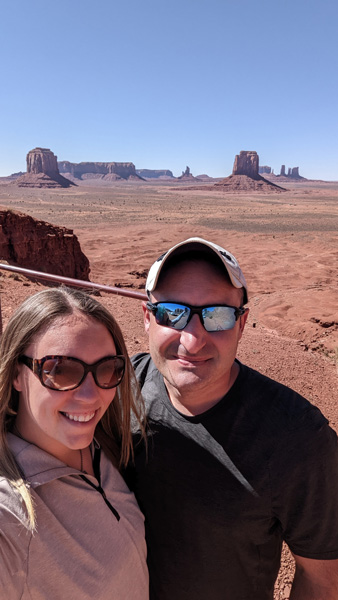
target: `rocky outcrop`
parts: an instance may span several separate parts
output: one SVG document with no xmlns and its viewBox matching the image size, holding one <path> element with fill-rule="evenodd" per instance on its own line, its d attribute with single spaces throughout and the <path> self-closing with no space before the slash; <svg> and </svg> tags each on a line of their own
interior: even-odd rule
<svg viewBox="0 0 338 600">
<path fill-rule="evenodd" d="M 72 230 L 52 225 L 44 221 L 37 220 L 28 215 L 15 211 L 0 208 L 0 260 L 5 260 L 13 265 L 21 267 L 83 280 L 89 280 L 89 261 L 82 251 L 77 237 Z"/>
<path fill-rule="evenodd" d="M 257 152 L 253 151 L 241 151 L 239 155 L 236 154 L 233 169 L 233 175 L 245 175 L 254 179 L 259 179 L 259 158 Z"/>
<path fill-rule="evenodd" d="M 142 180 L 142 178 L 137 174 L 134 163 L 100 162 L 90 162 L 72 163 L 68 161 L 57 162 L 60 173 L 68 174 L 77 179 L 81 180 L 94 178 L 111 181 L 123 179 L 126 180 L 135 179 Z"/>
<path fill-rule="evenodd" d="M 36 188 L 67 188 L 71 186 L 76 184 L 63 177 L 60 174 L 57 179 L 52 178 L 47 175 L 42 173 L 36 174 L 29 174 L 27 173 L 12 182 L 14 186 L 15 185 L 19 187 Z"/>
<path fill-rule="evenodd" d="M 190 169 L 187 165 L 185 171 L 182 171 L 182 174 L 179 178 L 178 176 L 178 180 L 189 181 L 196 181 L 196 178 L 191 174 Z"/>
<path fill-rule="evenodd" d="M 291 172 L 289 176 L 292 178 L 302 178 L 299 174 L 299 167 L 293 167 L 292 169 L 291 167 Z"/>
<path fill-rule="evenodd" d="M 263 193 L 280 192 L 286 191 L 285 189 L 262 177 L 259 173 L 259 157 L 256 151 L 241 151 L 239 155 L 236 155 L 233 168 L 233 174 L 217 182 L 212 186 L 204 186 L 202 189 L 210 191 L 220 191 L 236 193 L 259 192 Z"/>
<path fill-rule="evenodd" d="M 282 180 L 285 180 L 289 179 L 298 180 L 304 180 L 305 178 L 299 175 L 299 167 L 288 168 L 288 172 L 286 173 L 285 165 L 281 166 L 280 174 L 275 177 L 282 178 Z"/>
<path fill-rule="evenodd" d="M 209 182 L 214 180 L 216 178 L 211 177 L 207 174 L 201 174 L 196 176 L 195 175 L 195 179 L 199 180 L 200 181 L 209 181 Z"/>
<path fill-rule="evenodd" d="M 260 173 L 258 174 L 271 174 L 271 167 L 269 166 L 259 166 L 258 172 Z"/>
<path fill-rule="evenodd" d="M 281 165 L 280 173 L 277 175 L 274 174 L 274 170 L 267 166 L 259 167 L 259 173 L 267 175 L 270 181 L 278 181 L 278 180 L 287 182 L 289 179 L 296 180 L 305 180 L 307 179 L 299 175 L 299 167 L 288 168 L 287 172 L 286 174 L 286 169 L 285 165 Z"/>
<path fill-rule="evenodd" d="M 27 173 L 16 179 L 14 183 L 20 187 L 36 187 L 57 188 L 61 187 L 65 188 L 75 184 L 60 175 L 57 162 L 57 158 L 50 149 L 42 148 L 36 148 L 28 152 L 26 159 L 27 163 Z"/>
<path fill-rule="evenodd" d="M 136 174 L 145 179 L 170 179 L 174 178 L 172 171 L 168 170 L 160 170 L 140 169 L 136 169 Z"/>
<path fill-rule="evenodd" d="M 305 180 L 305 177 L 300 176 L 299 171 L 299 167 L 288 168 L 287 174 L 285 165 L 281 165 L 280 174 L 275 176 L 273 168 L 266 166 L 259 167 L 259 174 L 271 175 L 270 180 L 274 181 L 280 178 L 281 181 L 286 181 L 289 179 L 297 180 L 297 179 L 301 180 Z"/>
<path fill-rule="evenodd" d="M 59 172 L 57 162 L 57 158 L 54 154 L 50 149 L 40 148 L 36 148 L 28 152 L 26 160 L 27 160 L 27 173 L 35 173 L 33 174 L 43 173 L 48 175 L 53 178 L 59 175 Z"/>
<path fill-rule="evenodd" d="M 246 175 L 230 175 L 230 176 L 214 184 L 215 190 L 240 193 L 251 192 L 269 193 L 274 192 L 282 192 L 287 191 L 282 187 L 277 185 L 260 176 L 253 178 Z"/>
<path fill-rule="evenodd" d="M 14 173 L 10 175 L 7 179 L 11 179 L 13 180 L 17 179 L 26 173 L 21 171 L 20 172 Z"/>
</svg>

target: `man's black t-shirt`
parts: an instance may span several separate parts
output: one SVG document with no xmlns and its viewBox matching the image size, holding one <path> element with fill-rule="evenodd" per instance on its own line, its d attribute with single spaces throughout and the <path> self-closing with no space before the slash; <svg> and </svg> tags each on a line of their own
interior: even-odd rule
<svg viewBox="0 0 338 600">
<path fill-rule="evenodd" d="M 219 403 L 201 415 L 190 417 L 182 415 L 171 404 L 161 375 L 148 354 L 139 354 L 132 359 L 147 407 L 149 431 L 147 451 L 135 434 L 135 463 L 128 471 L 127 478 L 145 515 L 152 600 L 271 600 L 279 567 L 282 541 L 286 541 L 293 553 L 312 559 L 338 558 L 338 464 L 337 437 L 319 410 L 293 391 L 247 367 L 240 364 L 240 372 L 233 386 Z"/>
</svg>

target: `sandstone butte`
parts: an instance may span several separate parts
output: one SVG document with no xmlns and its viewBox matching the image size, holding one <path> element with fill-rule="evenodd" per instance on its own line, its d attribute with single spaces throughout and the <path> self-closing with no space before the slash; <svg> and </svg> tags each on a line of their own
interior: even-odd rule
<svg viewBox="0 0 338 600">
<path fill-rule="evenodd" d="M 75 184 L 61 175 L 60 175 L 57 161 L 57 157 L 50 149 L 42 148 L 36 148 L 30 151 L 29 151 L 26 157 L 27 165 L 27 172 L 15 180 L 13 184 L 20 187 L 58 188 L 66 188 Z"/>
<path fill-rule="evenodd" d="M 235 158 L 232 175 L 229 176 L 211 185 L 202 187 L 186 188 L 192 190 L 201 190 L 244 193 L 249 192 L 275 192 L 279 193 L 287 190 L 262 177 L 259 173 L 259 157 L 256 151 L 242 151 Z"/>
<path fill-rule="evenodd" d="M 101 179 L 105 181 L 128 180 L 134 180 L 143 181 L 143 178 L 136 172 L 135 165 L 130 162 L 126 163 L 108 162 L 92 162 L 72 163 L 68 161 L 59 161 L 58 166 L 60 172 L 72 178 L 72 180 Z"/>
<path fill-rule="evenodd" d="M 44 272 L 88 281 L 90 269 L 88 259 L 82 251 L 77 237 L 72 230 L 50 224 L 44 221 L 38 220 L 30 216 L 16 211 L 0 208 L 0 261 L 6 261 L 12 265 Z"/>
<path fill-rule="evenodd" d="M 219 189 L 225 191 L 240 191 L 281 192 L 285 191 L 285 189 L 262 177 L 259 173 L 259 157 L 256 151 L 241 151 L 239 155 L 236 155 L 234 163 L 232 175 L 229 176 L 214 184 L 215 189 Z"/>
<path fill-rule="evenodd" d="M 174 179 L 174 176 L 171 170 L 167 169 L 161 169 L 157 170 L 151 169 L 136 169 L 136 174 L 140 176 L 140 177 L 144 179 L 148 179 L 169 180 Z"/>
</svg>

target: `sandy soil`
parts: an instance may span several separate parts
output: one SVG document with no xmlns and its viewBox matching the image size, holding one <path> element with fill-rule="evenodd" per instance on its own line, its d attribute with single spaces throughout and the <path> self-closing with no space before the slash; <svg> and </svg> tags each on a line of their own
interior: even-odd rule
<svg viewBox="0 0 338 600">
<path fill-rule="evenodd" d="M 158 256 L 176 242 L 196 234 L 217 242 L 235 254 L 247 278 L 250 296 L 250 314 L 245 334 L 241 342 L 238 355 L 243 362 L 298 391 L 319 407 L 338 432 L 337 379 L 338 351 L 338 317 L 337 313 L 338 281 L 338 183 L 306 182 L 292 186 L 283 194 L 229 194 L 205 190 L 185 191 L 178 184 L 158 183 L 120 183 L 96 186 L 90 185 L 64 190 L 19 189 L 12 185 L 0 185 L 0 205 L 20 210 L 38 218 L 73 229 L 90 261 L 92 281 L 126 288 L 143 289 L 147 269 Z M 102 294 L 100 300 L 112 310 L 122 326 L 130 353 L 147 349 L 147 340 L 143 330 L 140 301 L 125 297 Z M 0 271 L 2 311 L 4 324 L 12 311 L 24 298 L 42 287 L 21 277 Z M 275 600 L 288 598 L 292 579 L 293 561 L 288 551 L 284 548 L 281 569 L 275 592 Z"/>
</svg>

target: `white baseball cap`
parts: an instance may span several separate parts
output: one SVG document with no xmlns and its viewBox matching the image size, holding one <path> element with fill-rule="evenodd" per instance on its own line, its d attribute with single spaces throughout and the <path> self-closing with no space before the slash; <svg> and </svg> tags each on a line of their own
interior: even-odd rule
<svg viewBox="0 0 338 600">
<path fill-rule="evenodd" d="M 193 237 L 179 243 L 172 247 L 165 253 L 160 256 L 150 268 L 146 282 L 146 291 L 148 295 L 155 289 L 162 269 L 168 258 L 176 254 L 182 255 L 187 252 L 210 249 L 220 259 L 226 270 L 233 286 L 239 289 L 244 288 L 244 305 L 248 300 L 248 293 L 246 280 L 236 259 L 231 253 L 220 246 L 214 243 L 198 237 Z"/>
</svg>

